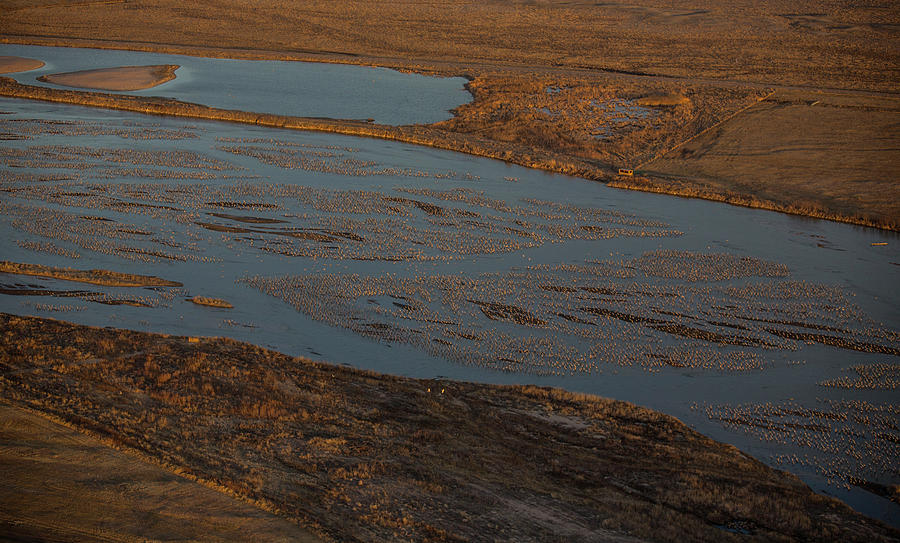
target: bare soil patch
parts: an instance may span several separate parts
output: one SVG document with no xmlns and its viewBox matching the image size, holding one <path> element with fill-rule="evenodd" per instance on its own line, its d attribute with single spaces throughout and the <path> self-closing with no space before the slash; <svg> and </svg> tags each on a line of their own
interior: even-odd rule
<svg viewBox="0 0 900 543">
<path fill-rule="evenodd" d="M 180 66 L 174 65 L 152 65 L 150 66 L 132 66 L 98 69 L 46 75 L 37 78 L 41 81 L 69 87 L 116 91 L 131 91 L 152 88 L 176 78 L 175 71 Z"/>
</svg>

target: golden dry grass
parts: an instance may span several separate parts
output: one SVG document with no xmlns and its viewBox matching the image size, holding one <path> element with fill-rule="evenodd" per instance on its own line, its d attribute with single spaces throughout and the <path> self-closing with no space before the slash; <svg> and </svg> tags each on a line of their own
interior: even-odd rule
<svg viewBox="0 0 900 543">
<path fill-rule="evenodd" d="M 115 450 L 88 436 L 24 410 L 0 403 L 0 476 L 4 482 L 0 489 L 0 539 L 11 541 L 137 542 L 142 541 L 226 541 L 249 540 L 280 542 L 316 542 L 318 538 L 286 520 L 186 479 L 130 454 Z"/>
<path fill-rule="evenodd" d="M 830 218 L 855 218 L 855 222 L 897 229 L 900 225 L 900 152 L 897 146 L 896 128 L 900 122 L 900 97 L 859 98 L 837 93 L 807 93 L 780 91 L 713 130 L 642 166 L 639 173 L 652 179 L 656 186 L 686 186 L 712 193 L 728 195 L 735 200 L 764 201 L 809 215 Z"/>
<path fill-rule="evenodd" d="M 896 3 L 888 0 L 850 4 L 836 0 L 759 2 L 698 0 L 689 6 L 676 6 L 664 0 L 638 0 L 630 3 L 560 2 L 555 0 L 404 2 L 386 0 L 296 1 L 282 0 L 258 5 L 249 11 L 240 0 L 193 3 L 187 6 L 168 0 L 144 0 L 137 6 L 128 2 L 4 2 L 0 9 L 0 27 L 7 38 L 19 40 L 84 40 L 94 46 L 163 49 L 172 48 L 214 48 L 227 55 L 245 54 L 248 49 L 295 57 L 322 53 L 345 59 L 363 56 L 431 63 L 462 62 L 472 66 L 494 64 L 615 70 L 679 77 L 721 79 L 779 84 L 893 91 L 900 76 Z"/>
</svg>

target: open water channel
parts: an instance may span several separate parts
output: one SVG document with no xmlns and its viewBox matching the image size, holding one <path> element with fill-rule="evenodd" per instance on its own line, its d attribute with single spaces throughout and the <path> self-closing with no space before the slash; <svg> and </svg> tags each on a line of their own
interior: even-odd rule
<svg viewBox="0 0 900 543">
<path fill-rule="evenodd" d="M 376 123 L 394 125 L 437 122 L 450 117 L 450 110 L 472 99 L 465 87 L 466 79 L 460 77 L 440 78 L 400 72 L 391 69 L 335 64 L 282 61 L 255 61 L 232 59 L 220 59 L 114 50 L 34 46 L 5 44 L 0 47 L 0 54 L 41 60 L 46 64 L 37 70 L 8 74 L 20 83 L 61 89 L 69 88 L 37 80 L 42 75 L 106 68 L 170 64 L 179 65 L 175 79 L 156 87 L 126 94 L 160 96 L 227 109 L 286 115 L 360 120 L 373 119 Z"/>
<path fill-rule="evenodd" d="M 58 318 L 84 324 L 197 336 L 227 336 L 310 358 L 413 377 L 554 386 L 634 402 L 675 416 L 699 431 L 799 476 L 816 490 L 839 497 L 866 514 L 900 526 L 900 507 L 870 490 L 900 483 L 900 404 L 896 392 L 900 346 L 900 237 L 888 232 L 702 201 L 611 189 L 599 183 L 512 166 L 502 162 L 380 140 L 159 117 L 3 98 L 0 102 L 0 260 L 153 275 L 183 283 L 183 288 L 110 288 L 0 273 L 0 311 Z M 187 300 L 196 295 L 226 299 L 233 309 L 198 306 Z M 127 64 L 179 63 L 131 52 Z M 101 67 L 87 62 L 77 67 L 57 65 L 52 72 Z M 47 58 L 3 47 L 0 53 Z M 168 95 L 169 84 L 150 91 Z"/>
</svg>

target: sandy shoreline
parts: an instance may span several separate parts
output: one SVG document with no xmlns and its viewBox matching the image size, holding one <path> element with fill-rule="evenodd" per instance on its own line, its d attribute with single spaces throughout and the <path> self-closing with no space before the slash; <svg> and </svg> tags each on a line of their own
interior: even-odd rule
<svg viewBox="0 0 900 543">
<path fill-rule="evenodd" d="M 0 261 L 0 273 L 45 277 L 55 279 L 107 286 L 128 287 L 151 287 L 155 286 L 176 287 L 182 286 L 180 282 L 169 281 L 158 277 L 123 273 L 106 270 L 95 269 L 91 270 L 81 270 L 6 261 Z"/>
<path fill-rule="evenodd" d="M 148 66 L 128 66 L 78 71 L 46 75 L 38 77 L 39 81 L 70 87 L 97 90 L 120 91 L 132 91 L 152 88 L 176 78 L 175 71 L 180 67 L 176 65 L 150 65 Z"/>
<path fill-rule="evenodd" d="M 39 60 L 14 56 L 0 56 L 0 74 L 15 73 L 33 70 L 43 67 L 45 63 Z"/>
</svg>

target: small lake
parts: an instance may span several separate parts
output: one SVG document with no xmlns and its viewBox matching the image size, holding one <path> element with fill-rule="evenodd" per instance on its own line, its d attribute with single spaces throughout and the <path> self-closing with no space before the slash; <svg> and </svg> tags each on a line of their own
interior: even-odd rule
<svg viewBox="0 0 900 543">
<path fill-rule="evenodd" d="M 0 253 L 2 260 L 153 275 L 183 283 L 181 288 L 108 288 L 29 276 L 1 274 L 0 311 L 57 318 L 84 324 L 197 336 L 227 336 L 310 358 L 413 377 L 554 386 L 629 401 L 668 413 L 708 436 L 731 444 L 773 466 L 797 474 L 818 491 L 838 497 L 865 513 L 900 526 L 900 506 L 850 483 L 855 477 L 880 485 L 900 484 L 900 437 L 896 388 L 900 355 L 900 237 L 893 233 L 696 200 L 618 190 L 596 183 L 460 154 L 380 140 L 159 117 L 32 101 L 0 99 L 0 190 Z M 196 295 L 226 299 L 234 309 L 199 306 L 187 300 Z"/>
<path fill-rule="evenodd" d="M 458 77 L 442 78 L 403 73 L 394 70 L 350 65 L 288 61 L 256 61 L 206 58 L 127 51 L 1 44 L 0 54 L 38 59 L 46 63 L 41 69 L 7 75 L 24 84 L 71 89 L 38 81 L 37 77 L 49 74 L 133 65 L 180 64 L 174 80 L 153 88 L 124 93 L 147 96 L 162 96 L 219 108 L 297 116 L 363 120 L 372 119 L 377 123 L 390 125 L 427 124 L 451 118 L 450 110 L 470 101 L 472 97 L 464 88 L 466 80 Z"/>
</svg>

